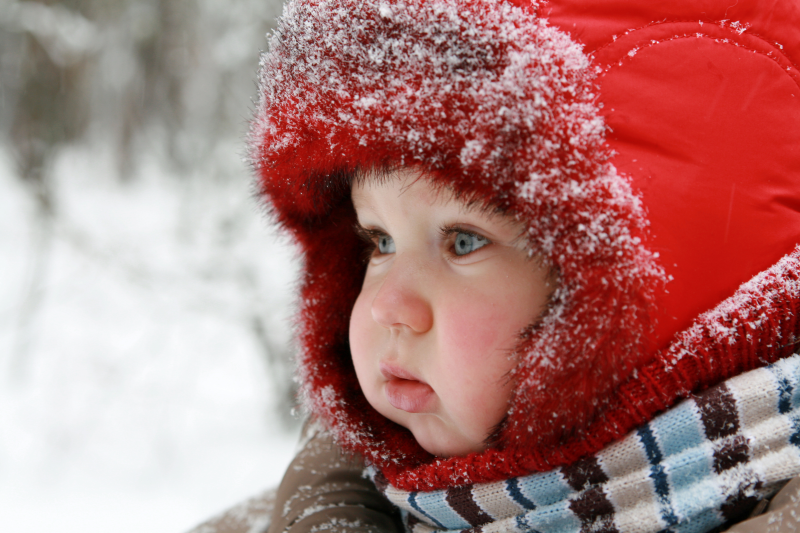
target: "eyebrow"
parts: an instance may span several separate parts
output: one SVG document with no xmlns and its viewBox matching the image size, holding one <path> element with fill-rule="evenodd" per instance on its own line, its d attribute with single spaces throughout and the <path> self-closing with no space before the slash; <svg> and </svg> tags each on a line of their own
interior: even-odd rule
<svg viewBox="0 0 800 533">
<path fill-rule="evenodd" d="M 416 169 L 417 175 L 406 184 L 401 194 L 409 187 L 420 180 L 428 180 L 434 187 L 439 195 L 444 194 L 448 200 L 459 201 L 462 205 L 465 213 L 478 212 L 492 216 L 498 215 L 503 216 L 508 214 L 508 209 L 493 203 L 487 203 L 481 195 L 465 195 L 459 192 L 452 184 L 444 183 L 426 176 L 426 172 L 422 168 Z M 355 205 L 355 198 L 361 194 L 352 194 L 353 185 L 360 184 L 374 183 L 379 185 L 398 178 L 396 173 L 403 168 L 399 166 L 385 166 L 373 168 L 368 170 L 358 169 L 350 175 L 351 199 Z"/>
</svg>

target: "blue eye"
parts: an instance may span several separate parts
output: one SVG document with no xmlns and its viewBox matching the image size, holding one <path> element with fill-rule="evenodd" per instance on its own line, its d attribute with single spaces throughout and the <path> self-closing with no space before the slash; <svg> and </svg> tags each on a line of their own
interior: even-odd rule
<svg viewBox="0 0 800 533">
<path fill-rule="evenodd" d="M 463 232 L 457 232 L 455 238 L 454 247 L 455 255 L 459 256 L 463 256 L 473 252 L 489 243 L 488 239 L 479 235 Z"/>
<path fill-rule="evenodd" d="M 377 246 L 378 250 L 380 254 L 388 254 L 395 253 L 395 246 L 393 238 L 387 235 L 382 235 L 378 237 Z"/>
</svg>

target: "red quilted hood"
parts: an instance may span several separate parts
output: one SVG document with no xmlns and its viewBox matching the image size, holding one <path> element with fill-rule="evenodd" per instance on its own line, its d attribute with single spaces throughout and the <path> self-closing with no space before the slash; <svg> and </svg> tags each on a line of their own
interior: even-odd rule
<svg viewBox="0 0 800 533">
<path fill-rule="evenodd" d="M 299 373 L 304 404 L 326 424 L 344 447 L 363 454 L 399 488 L 428 490 L 448 485 L 491 481 L 563 464 L 595 451 L 691 391 L 790 353 L 800 332 L 800 267 L 795 247 L 800 241 L 800 60 L 800 8 L 796 2 L 778 0 L 767 10 L 748 0 L 729 8 L 722 2 L 658 3 L 552 1 L 546 4 L 492 0 L 302 0 L 288 3 L 260 67 L 260 96 L 248 141 L 260 188 L 272 214 L 298 244 L 304 258 L 298 317 Z M 363 246 L 353 230 L 355 216 L 350 200 L 350 181 L 358 172 L 397 167 L 417 167 L 463 197 L 502 208 L 526 224 L 529 244 L 559 276 L 553 306 L 536 329 L 520 338 L 515 394 L 494 448 L 466 457 L 439 459 L 424 453 L 408 431 L 381 417 L 363 398 L 351 363 L 347 337 L 350 312 L 364 277 Z M 772 271 L 736 289 L 772 266 Z"/>
</svg>

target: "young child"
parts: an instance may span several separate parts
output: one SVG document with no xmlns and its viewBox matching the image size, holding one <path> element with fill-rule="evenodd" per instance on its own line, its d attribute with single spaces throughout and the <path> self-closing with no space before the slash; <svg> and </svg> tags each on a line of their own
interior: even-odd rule
<svg viewBox="0 0 800 533">
<path fill-rule="evenodd" d="M 299 375 L 304 403 L 318 427 L 281 486 L 271 531 L 366 530 L 585 531 L 712 531 L 740 522 L 800 472 L 800 358 L 794 355 L 800 332 L 800 72 L 799 8 L 788 0 L 779 0 L 766 12 L 753 0 L 657 5 L 485 0 L 298 0 L 288 3 L 261 66 L 260 99 L 250 135 L 252 160 L 273 216 L 297 241 L 304 258 L 298 319 Z M 399 516 L 360 475 L 362 456 L 378 491 L 402 511 Z M 330 437 L 345 453 L 325 448 Z M 795 530 L 787 511 L 783 527 Z"/>
</svg>

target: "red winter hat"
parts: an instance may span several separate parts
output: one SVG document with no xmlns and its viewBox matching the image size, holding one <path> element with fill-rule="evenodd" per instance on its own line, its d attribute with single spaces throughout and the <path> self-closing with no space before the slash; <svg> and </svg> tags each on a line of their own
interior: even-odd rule
<svg viewBox="0 0 800 533">
<path fill-rule="evenodd" d="M 787 254 L 800 239 L 798 187 L 800 104 L 796 69 L 776 42 L 760 38 L 757 51 L 742 22 L 721 21 L 714 6 L 675 7 L 675 20 L 691 18 L 701 7 L 708 8 L 703 22 L 671 22 L 663 11 L 621 4 L 592 6 L 552 2 L 543 7 L 488 0 L 406 1 L 303 0 L 288 4 L 260 68 L 260 98 L 250 135 L 251 157 L 274 217 L 298 242 L 304 258 L 298 319 L 300 377 L 305 405 L 327 425 L 344 447 L 362 453 L 402 489 L 429 489 L 457 483 L 482 482 L 524 473 L 576 458 L 629 429 L 621 422 L 587 445 L 586 433 L 610 418 L 621 382 L 668 352 L 674 335 L 736 291 L 737 287 Z M 359 172 L 405 166 L 419 168 L 463 197 L 502 208 L 526 224 L 530 245 L 559 276 L 553 307 L 537 328 L 520 338 L 515 395 L 495 448 L 463 458 L 437 459 L 422 450 L 408 431 L 375 413 L 360 391 L 351 362 L 347 337 L 350 312 L 363 280 L 362 245 L 353 230 L 355 216 L 350 200 L 350 179 Z M 580 442 L 559 456 L 553 445 Z M 725 377 L 709 372 L 697 384 Z M 693 25 L 707 28 L 691 40 Z M 664 271 L 673 278 L 664 293 Z M 787 44 L 797 36 L 778 32 Z M 632 405 L 627 410 L 644 413 L 648 408 Z M 798 333 L 795 323 L 783 335 Z M 741 79 L 760 80 L 743 87 Z"/>
</svg>

